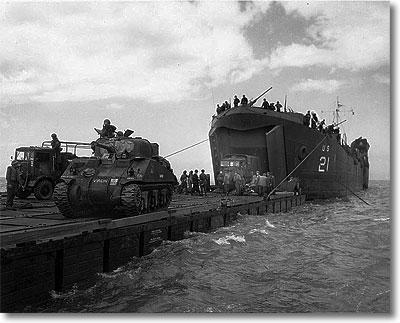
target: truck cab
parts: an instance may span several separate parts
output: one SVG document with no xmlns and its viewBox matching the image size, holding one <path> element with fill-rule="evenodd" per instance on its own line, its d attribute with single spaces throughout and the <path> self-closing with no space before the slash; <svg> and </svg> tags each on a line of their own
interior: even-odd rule
<svg viewBox="0 0 400 323">
<path fill-rule="evenodd" d="M 86 143 L 68 142 L 61 142 L 62 151 L 58 154 L 61 156 L 57 159 L 56 153 L 51 147 L 51 141 L 44 141 L 41 146 L 20 147 L 16 149 L 14 159 L 18 164 L 21 174 L 21 181 L 16 195 L 21 198 L 27 198 L 32 192 L 38 200 L 47 200 L 51 198 L 53 194 L 54 187 L 67 167 L 70 161 L 76 157 L 77 148 L 90 149 L 90 144 Z"/>
<path fill-rule="evenodd" d="M 223 174 L 228 173 L 233 173 L 236 171 L 243 177 L 246 183 L 250 182 L 254 173 L 259 169 L 259 158 L 255 156 L 242 154 L 235 154 L 233 155 L 227 155 L 222 158 L 220 164 L 220 170 Z"/>
</svg>

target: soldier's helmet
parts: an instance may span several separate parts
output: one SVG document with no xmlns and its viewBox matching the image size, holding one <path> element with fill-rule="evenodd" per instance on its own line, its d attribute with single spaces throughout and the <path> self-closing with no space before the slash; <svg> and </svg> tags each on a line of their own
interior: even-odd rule
<svg viewBox="0 0 400 323">
<path fill-rule="evenodd" d="M 110 124 L 110 120 L 109 119 L 105 119 L 104 122 L 104 124 Z"/>
<path fill-rule="evenodd" d="M 52 138 L 56 138 L 58 136 L 54 133 L 52 134 L 51 135 Z"/>
</svg>

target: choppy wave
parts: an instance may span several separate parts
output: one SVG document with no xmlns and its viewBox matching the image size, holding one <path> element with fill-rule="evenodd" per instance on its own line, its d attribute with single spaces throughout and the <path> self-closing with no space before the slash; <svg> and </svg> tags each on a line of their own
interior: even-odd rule
<svg viewBox="0 0 400 323">
<path fill-rule="evenodd" d="M 370 207 L 355 197 L 311 202 L 283 214 L 243 215 L 232 226 L 220 228 L 212 233 L 187 233 L 187 239 L 174 242 L 165 242 L 151 254 L 141 258 L 134 258 L 126 265 L 111 273 L 99 275 L 95 285 L 88 289 L 78 290 L 74 289 L 63 294 L 55 294 L 51 302 L 38 310 L 49 312 L 266 312 L 274 313 L 309 312 L 375 312 L 386 313 L 390 311 L 391 295 L 390 273 L 391 251 L 391 240 L 390 187 L 389 182 L 371 182 L 370 189 L 358 194 L 372 205 Z"/>
</svg>

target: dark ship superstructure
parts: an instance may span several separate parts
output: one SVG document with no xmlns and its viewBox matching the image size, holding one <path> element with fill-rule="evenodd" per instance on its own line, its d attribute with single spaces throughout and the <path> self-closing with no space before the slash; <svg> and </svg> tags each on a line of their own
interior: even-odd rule
<svg viewBox="0 0 400 323">
<path fill-rule="evenodd" d="M 304 114 L 291 111 L 280 112 L 254 106 L 255 99 L 248 104 L 230 108 L 213 117 L 209 136 L 213 169 L 215 177 L 226 167 L 226 157 L 239 156 L 245 156 L 252 161 L 252 172 L 271 172 L 275 177 L 276 184 L 286 179 L 289 175 L 300 179 L 301 190 L 310 199 L 344 196 L 351 192 L 368 188 L 369 172 L 368 152 L 369 146 L 367 140 L 360 137 L 349 146 L 341 135 L 337 124 L 330 125 L 322 132 L 304 125 Z"/>
<path fill-rule="evenodd" d="M 123 136 L 111 138 L 100 138 L 91 143 L 94 153 L 94 157 L 83 157 L 72 160 L 62 176 L 61 181 L 55 188 L 54 197 L 56 204 L 63 215 L 70 218 L 94 216 L 132 216 L 167 208 L 172 198 L 173 188 L 176 183 L 176 178 L 167 160 L 159 155 L 159 147 L 157 143 L 151 143 L 146 139 L 139 137 L 132 138 Z"/>
</svg>

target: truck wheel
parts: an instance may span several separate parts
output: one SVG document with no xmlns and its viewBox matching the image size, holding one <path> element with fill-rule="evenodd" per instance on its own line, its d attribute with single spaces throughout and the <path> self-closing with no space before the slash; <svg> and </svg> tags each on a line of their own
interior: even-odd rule
<svg viewBox="0 0 400 323">
<path fill-rule="evenodd" d="M 23 190 L 20 186 L 17 191 L 16 196 L 22 199 L 26 199 L 32 192 L 31 190 L 27 188 L 28 189 Z"/>
<path fill-rule="evenodd" d="M 52 182 L 50 180 L 44 179 L 40 181 L 35 185 L 34 192 L 35 197 L 39 200 L 47 200 L 51 198 L 53 194 L 54 187 Z"/>
</svg>

